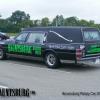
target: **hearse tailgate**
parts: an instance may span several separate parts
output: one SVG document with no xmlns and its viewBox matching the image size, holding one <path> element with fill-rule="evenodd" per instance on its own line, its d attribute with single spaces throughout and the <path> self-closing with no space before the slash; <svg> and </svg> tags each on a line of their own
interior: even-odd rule
<svg viewBox="0 0 100 100">
<path fill-rule="evenodd" d="M 85 47 L 85 56 L 100 56 L 100 43 L 87 43 Z"/>
<path fill-rule="evenodd" d="M 100 64 L 100 43 L 98 42 L 96 43 L 86 43 L 85 48 L 84 57 L 81 58 L 80 61 L 85 62 L 89 63 L 87 64 L 91 63 Z"/>
</svg>

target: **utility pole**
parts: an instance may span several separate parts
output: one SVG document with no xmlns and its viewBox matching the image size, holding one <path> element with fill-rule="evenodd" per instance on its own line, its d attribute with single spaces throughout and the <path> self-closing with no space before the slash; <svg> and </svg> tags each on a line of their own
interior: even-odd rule
<svg viewBox="0 0 100 100">
<path fill-rule="evenodd" d="M 56 19 L 56 28 L 58 25 L 58 20 L 59 16 L 57 14 Z"/>
</svg>

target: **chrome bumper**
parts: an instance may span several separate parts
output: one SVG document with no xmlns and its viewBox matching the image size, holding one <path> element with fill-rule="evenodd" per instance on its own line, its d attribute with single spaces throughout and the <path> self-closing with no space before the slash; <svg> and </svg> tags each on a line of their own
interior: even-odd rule
<svg viewBox="0 0 100 100">
<path fill-rule="evenodd" d="M 77 63 L 90 64 L 100 64 L 100 56 L 96 56 L 94 57 L 88 57 L 82 58 L 79 60 L 77 60 Z M 75 60 L 59 60 L 63 63 L 75 63 Z"/>
<path fill-rule="evenodd" d="M 76 62 L 79 63 L 89 63 L 87 64 L 91 63 L 96 64 L 100 64 L 100 56 L 95 56 L 97 57 L 86 57 L 81 59 Z"/>
</svg>

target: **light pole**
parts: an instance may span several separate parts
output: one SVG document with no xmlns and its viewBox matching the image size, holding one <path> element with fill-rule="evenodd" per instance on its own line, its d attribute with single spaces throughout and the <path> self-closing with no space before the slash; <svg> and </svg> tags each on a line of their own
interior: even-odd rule
<svg viewBox="0 0 100 100">
<path fill-rule="evenodd" d="M 58 20 L 59 16 L 57 14 L 56 19 L 56 28 L 58 25 Z"/>
</svg>

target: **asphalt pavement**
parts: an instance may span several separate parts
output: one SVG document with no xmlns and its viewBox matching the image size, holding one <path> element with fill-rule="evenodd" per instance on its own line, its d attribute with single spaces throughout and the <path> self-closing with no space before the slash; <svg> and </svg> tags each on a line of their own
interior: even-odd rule
<svg viewBox="0 0 100 100">
<path fill-rule="evenodd" d="M 57 69 L 48 69 L 43 62 L 39 61 L 27 60 L 11 58 L 8 60 L 4 60 L 0 61 L 0 87 L 17 88 L 28 88 L 36 92 L 36 95 L 30 95 L 32 96 L 28 98 L 26 97 L 0 97 L 0 100 L 100 100 L 100 95 L 95 95 L 95 93 L 100 92 L 100 66 L 99 64 L 95 65 L 87 65 L 81 64 L 77 65 L 71 64 L 64 64 Z M 81 92 L 81 96 L 77 94 Z"/>
</svg>

